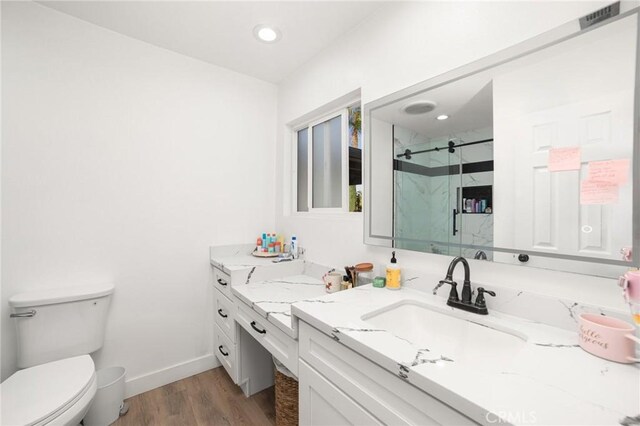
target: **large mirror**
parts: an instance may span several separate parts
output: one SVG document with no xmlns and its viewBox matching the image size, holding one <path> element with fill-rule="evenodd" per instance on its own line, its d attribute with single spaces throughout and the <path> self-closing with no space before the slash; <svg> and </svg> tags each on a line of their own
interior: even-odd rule
<svg viewBox="0 0 640 426">
<path fill-rule="evenodd" d="M 638 97 L 638 15 L 637 10 L 622 11 L 617 15 L 582 30 L 577 21 L 490 57 L 365 105 L 366 181 L 365 243 L 439 254 L 452 255 L 613 277 L 626 267 L 639 264 L 640 249 L 633 251 L 640 241 L 638 165 Z"/>
</svg>

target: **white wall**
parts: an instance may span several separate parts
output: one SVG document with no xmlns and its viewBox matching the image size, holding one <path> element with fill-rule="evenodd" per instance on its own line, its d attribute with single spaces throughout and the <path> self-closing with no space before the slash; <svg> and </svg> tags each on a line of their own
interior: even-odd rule
<svg viewBox="0 0 640 426">
<path fill-rule="evenodd" d="M 251 241 L 262 229 L 273 229 L 275 205 L 273 200 L 277 95 L 276 86 L 155 47 L 76 19 L 31 2 L 2 2 L 2 122 L 2 210 L 2 307 L 14 293 L 36 289 L 112 281 L 116 288 L 108 323 L 105 347 L 96 356 L 98 366 L 123 365 L 130 379 L 179 365 L 159 375 L 142 378 L 128 388 L 131 394 L 213 364 L 209 245 Z M 6 378 L 15 368 L 13 325 L 2 315 L 2 378 Z"/>
<path fill-rule="evenodd" d="M 361 89 L 363 104 L 523 41 L 601 7 L 610 2 L 531 2 L 424 2 L 398 3 L 388 7 L 354 29 L 286 79 L 279 87 L 278 135 L 277 220 L 278 229 L 297 234 L 302 247 L 307 247 L 307 257 L 317 262 L 339 266 L 364 261 L 373 261 L 380 265 L 388 262 L 391 250 L 363 245 L 362 217 L 354 216 L 292 216 L 289 211 L 291 187 L 288 179 L 284 179 L 288 172 L 291 138 L 286 124 L 328 103 L 346 93 Z M 472 263 L 472 279 L 571 298 L 582 302 L 624 308 L 615 280 L 596 278 L 479 261 Z M 445 272 L 451 257 L 400 251 L 399 262 L 406 267 Z"/>
</svg>

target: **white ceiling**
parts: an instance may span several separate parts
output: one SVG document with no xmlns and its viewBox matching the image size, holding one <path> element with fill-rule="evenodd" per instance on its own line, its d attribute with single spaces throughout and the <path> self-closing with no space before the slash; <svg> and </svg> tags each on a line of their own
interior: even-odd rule
<svg viewBox="0 0 640 426">
<path fill-rule="evenodd" d="M 329 45 L 334 40 L 346 33 L 387 3 L 372 1 L 280 1 L 276 2 L 260 1 L 247 2 L 242 1 L 55 1 L 43 0 L 38 3 L 100 26 L 163 48 L 271 82 L 277 83 Z M 269 24 L 278 27 L 282 33 L 282 40 L 273 44 L 264 44 L 253 37 L 253 28 L 260 24 Z"/>
<path fill-rule="evenodd" d="M 372 114 L 374 118 L 412 130 L 431 139 L 443 136 L 453 137 L 457 134 L 492 127 L 493 125 L 493 103 L 492 80 L 493 75 L 490 70 L 465 78 L 409 97 L 374 110 Z M 426 114 L 412 115 L 407 114 L 403 111 L 403 107 L 417 101 L 428 101 L 435 102 L 437 106 L 434 110 Z M 449 119 L 440 121 L 435 118 L 442 114 L 448 115 Z"/>
</svg>

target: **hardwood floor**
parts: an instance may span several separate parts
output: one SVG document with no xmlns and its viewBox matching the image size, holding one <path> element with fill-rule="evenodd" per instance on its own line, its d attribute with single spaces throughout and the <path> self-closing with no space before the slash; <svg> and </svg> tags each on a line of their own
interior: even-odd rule
<svg viewBox="0 0 640 426">
<path fill-rule="evenodd" d="M 230 425 L 275 425 L 274 387 L 263 390 L 249 398 L 245 397 L 240 388 L 233 383 L 223 368 L 219 367 L 127 399 L 130 406 L 128 413 L 112 425 L 118 426 L 173 425 L 179 426 Z"/>
</svg>

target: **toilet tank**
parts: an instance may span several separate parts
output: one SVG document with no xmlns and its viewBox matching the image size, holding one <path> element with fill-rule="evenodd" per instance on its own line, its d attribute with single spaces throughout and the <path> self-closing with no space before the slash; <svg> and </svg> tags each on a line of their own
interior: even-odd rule
<svg viewBox="0 0 640 426">
<path fill-rule="evenodd" d="M 14 295 L 8 301 L 17 332 L 17 356 L 19 368 L 24 368 L 78 355 L 92 353 L 103 346 L 107 313 L 114 286 L 110 284 L 101 284 L 36 291 Z"/>
</svg>

